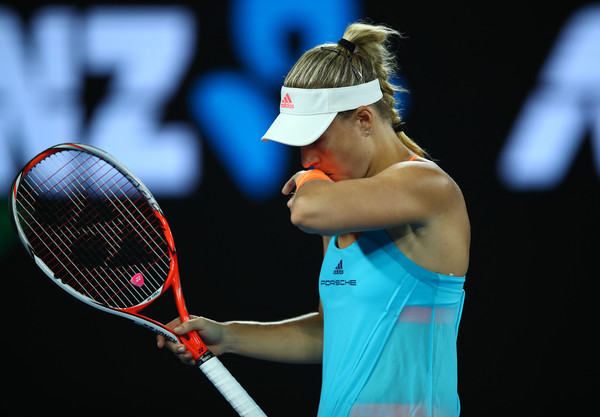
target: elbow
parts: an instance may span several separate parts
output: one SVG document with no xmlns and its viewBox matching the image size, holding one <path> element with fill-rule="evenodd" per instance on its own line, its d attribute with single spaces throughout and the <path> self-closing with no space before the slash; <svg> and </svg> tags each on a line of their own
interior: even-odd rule
<svg viewBox="0 0 600 417">
<path fill-rule="evenodd" d="M 307 204 L 305 204 L 305 199 L 296 195 L 293 203 L 290 209 L 290 217 L 291 223 L 298 227 L 302 227 L 306 222 L 309 216 Z"/>
<path fill-rule="evenodd" d="M 316 222 L 317 215 L 314 211 L 313 207 L 307 199 L 308 198 L 296 195 L 291 208 L 290 220 L 293 225 L 308 233 L 318 233 L 318 230 Z"/>
</svg>

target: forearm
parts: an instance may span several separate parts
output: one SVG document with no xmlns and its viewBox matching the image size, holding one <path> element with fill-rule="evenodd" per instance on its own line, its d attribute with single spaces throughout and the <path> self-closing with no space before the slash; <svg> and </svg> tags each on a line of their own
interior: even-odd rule
<svg viewBox="0 0 600 417">
<path fill-rule="evenodd" d="M 249 322 L 229 322 L 224 324 L 225 351 L 253 358 L 290 363 L 320 363 L 322 359 L 323 333 L 323 322 L 320 313 L 312 313 L 285 321 L 269 323 Z"/>
</svg>

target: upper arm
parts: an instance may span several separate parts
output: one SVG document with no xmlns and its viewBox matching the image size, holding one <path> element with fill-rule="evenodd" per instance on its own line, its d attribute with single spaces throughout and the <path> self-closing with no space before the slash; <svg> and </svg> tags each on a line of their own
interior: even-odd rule
<svg viewBox="0 0 600 417">
<path fill-rule="evenodd" d="M 334 182 L 316 181 L 305 184 L 296 195 L 292 208 L 292 222 L 305 231 L 327 235 L 339 234 L 349 232 L 388 228 L 414 222 L 426 222 L 438 213 L 448 207 L 456 193 L 456 185 L 449 176 L 432 163 L 402 163 L 391 166 L 374 177 Z"/>
</svg>

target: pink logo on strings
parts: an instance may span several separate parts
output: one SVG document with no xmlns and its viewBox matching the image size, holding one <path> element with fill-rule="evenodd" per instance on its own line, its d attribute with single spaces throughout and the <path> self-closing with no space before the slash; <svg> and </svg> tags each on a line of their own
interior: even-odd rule
<svg viewBox="0 0 600 417">
<path fill-rule="evenodd" d="M 144 279 L 142 274 L 140 273 L 136 273 L 131 279 L 131 283 L 135 286 L 140 287 L 144 285 Z"/>
</svg>

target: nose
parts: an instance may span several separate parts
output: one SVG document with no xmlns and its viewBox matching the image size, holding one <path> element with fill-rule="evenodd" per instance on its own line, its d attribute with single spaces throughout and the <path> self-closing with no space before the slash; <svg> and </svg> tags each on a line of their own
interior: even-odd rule
<svg viewBox="0 0 600 417">
<path fill-rule="evenodd" d="M 320 158 L 313 144 L 301 147 L 301 161 L 304 168 L 309 168 L 316 165 L 320 162 Z"/>
</svg>

